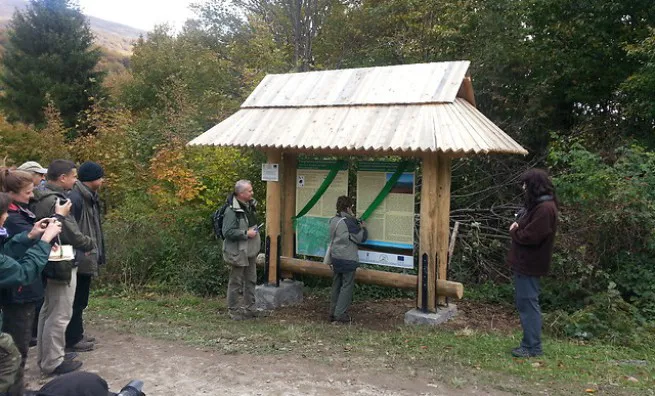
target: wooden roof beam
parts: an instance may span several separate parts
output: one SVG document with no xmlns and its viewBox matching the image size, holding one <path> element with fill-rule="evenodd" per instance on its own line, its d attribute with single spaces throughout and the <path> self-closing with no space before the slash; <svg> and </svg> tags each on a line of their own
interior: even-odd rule
<svg viewBox="0 0 655 396">
<path fill-rule="evenodd" d="M 457 97 L 463 98 L 475 107 L 477 107 L 474 95 L 474 89 L 473 91 L 472 81 L 470 76 L 466 76 L 463 80 L 457 95 Z"/>
</svg>

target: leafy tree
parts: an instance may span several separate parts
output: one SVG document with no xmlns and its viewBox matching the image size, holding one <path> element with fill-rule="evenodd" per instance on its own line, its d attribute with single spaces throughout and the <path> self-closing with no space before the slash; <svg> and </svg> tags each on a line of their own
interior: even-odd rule
<svg viewBox="0 0 655 396">
<path fill-rule="evenodd" d="M 19 121 L 40 125 L 45 121 L 44 109 L 49 97 L 60 114 L 66 127 L 70 128 L 76 126 L 76 120 L 80 112 L 89 108 L 94 98 L 101 94 L 101 85 L 103 73 L 95 70 L 100 56 L 99 50 L 93 46 L 93 38 L 88 21 L 72 0 L 32 0 L 25 11 L 17 11 L 10 22 L 6 49 L 2 59 L 3 71 L 0 79 L 4 90 L 0 103 L 10 121 Z"/>
<path fill-rule="evenodd" d="M 655 128 L 655 97 L 653 94 L 655 91 L 655 29 L 651 29 L 651 34 L 643 42 L 629 47 L 629 54 L 631 58 L 640 61 L 641 66 L 635 73 L 628 77 L 621 87 L 620 100 L 625 109 L 625 113 L 631 121 L 636 121 L 638 125 L 642 125 L 643 130 L 651 134 Z"/>
</svg>

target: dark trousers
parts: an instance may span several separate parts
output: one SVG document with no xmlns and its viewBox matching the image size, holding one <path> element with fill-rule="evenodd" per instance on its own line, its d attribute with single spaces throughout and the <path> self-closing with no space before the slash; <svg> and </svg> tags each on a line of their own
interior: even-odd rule
<svg viewBox="0 0 655 396">
<path fill-rule="evenodd" d="M 330 315 L 336 319 L 342 319 L 346 317 L 346 313 L 352 301 L 353 292 L 355 281 L 355 271 L 348 271 L 350 272 L 337 273 L 333 273 L 333 280 L 331 296 Z"/>
<path fill-rule="evenodd" d="M 77 283 L 73 305 L 73 311 L 71 319 L 66 330 L 66 346 L 71 347 L 81 341 L 84 335 L 83 316 L 83 312 L 88 305 L 91 283 L 92 279 L 92 275 L 81 274 L 77 274 Z"/>
<path fill-rule="evenodd" d="M 523 338 L 521 344 L 522 347 L 533 353 L 542 353 L 542 347 L 541 340 L 542 320 L 539 302 L 540 286 L 540 278 L 514 273 L 515 291 L 515 300 L 517 309 L 519 313 L 521 324 L 523 331 Z"/>
<path fill-rule="evenodd" d="M 3 321 L 2 332 L 9 334 L 12 338 L 21 356 L 20 366 L 17 373 L 14 384 L 9 388 L 9 394 L 13 395 L 22 396 L 24 392 L 24 371 L 29 349 L 29 343 L 32 337 L 32 330 L 35 319 L 35 303 L 25 303 L 23 304 L 3 304 L 2 309 Z"/>
</svg>

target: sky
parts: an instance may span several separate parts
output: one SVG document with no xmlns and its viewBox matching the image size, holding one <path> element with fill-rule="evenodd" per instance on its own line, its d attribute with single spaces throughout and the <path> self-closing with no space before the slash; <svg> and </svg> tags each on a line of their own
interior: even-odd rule
<svg viewBox="0 0 655 396">
<path fill-rule="evenodd" d="M 204 2 L 204 0 L 78 0 L 78 3 L 83 13 L 92 16 L 119 23 L 147 31 L 150 31 L 156 24 L 169 23 L 179 30 L 186 20 L 193 16 L 193 12 L 188 8 L 191 4 Z"/>
</svg>

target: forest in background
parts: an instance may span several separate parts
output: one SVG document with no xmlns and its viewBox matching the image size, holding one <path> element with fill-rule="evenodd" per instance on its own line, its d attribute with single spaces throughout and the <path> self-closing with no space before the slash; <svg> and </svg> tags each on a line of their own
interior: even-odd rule
<svg viewBox="0 0 655 396">
<path fill-rule="evenodd" d="M 20 46 L 11 43 L 12 25 L 3 43 L 0 155 L 9 165 L 35 159 L 46 165 L 52 159 L 94 160 L 106 167 L 107 181 L 104 196 L 110 262 L 102 279 L 115 287 L 189 292 L 204 295 L 222 294 L 226 288 L 227 272 L 220 255 L 220 245 L 211 232 L 210 213 L 221 203 L 239 177 L 254 180 L 257 199 L 264 202 L 266 186 L 259 181 L 261 153 L 224 148 L 188 147 L 184 144 L 233 113 L 266 74 L 469 59 L 478 109 L 532 153 L 527 158 L 500 156 L 463 158 L 453 162 L 452 220 L 462 223 L 448 278 L 464 283 L 469 296 L 499 303 L 512 303 L 510 276 L 505 260 L 508 244 L 507 228 L 520 201 L 520 189 L 516 181 L 521 172 L 532 166 L 547 168 L 553 177 L 562 206 L 552 275 L 544 280 L 542 302 L 549 330 L 558 335 L 632 342 L 653 334 L 655 315 L 655 152 L 655 2 L 644 0 L 600 0 L 590 3 L 577 0 L 528 1 L 524 0 L 239 0 L 229 1 L 213 0 L 194 7 L 196 16 L 178 33 L 163 25 L 135 41 L 132 56 L 118 67 L 108 68 L 106 57 L 96 53 L 93 69 L 84 73 L 82 81 L 94 80 L 86 91 L 65 86 L 70 77 L 56 79 L 65 69 L 51 57 L 35 56 L 34 64 L 49 59 L 38 68 L 9 61 Z M 33 34 L 50 34 L 62 7 L 75 11 L 68 0 L 38 0 L 45 11 Z M 39 85 L 38 92 L 12 92 L 11 77 L 23 67 Z M 395 296 L 400 292 L 358 284 L 358 294 L 377 298 Z M 11 103 L 11 97 L 33 98 L 41 99 L 31 110 Z M 97 50 L 90 47 L 80 50 L 80 60 Z M 39 49 L 50 56 L 57 44 Z"/>
</svg>

